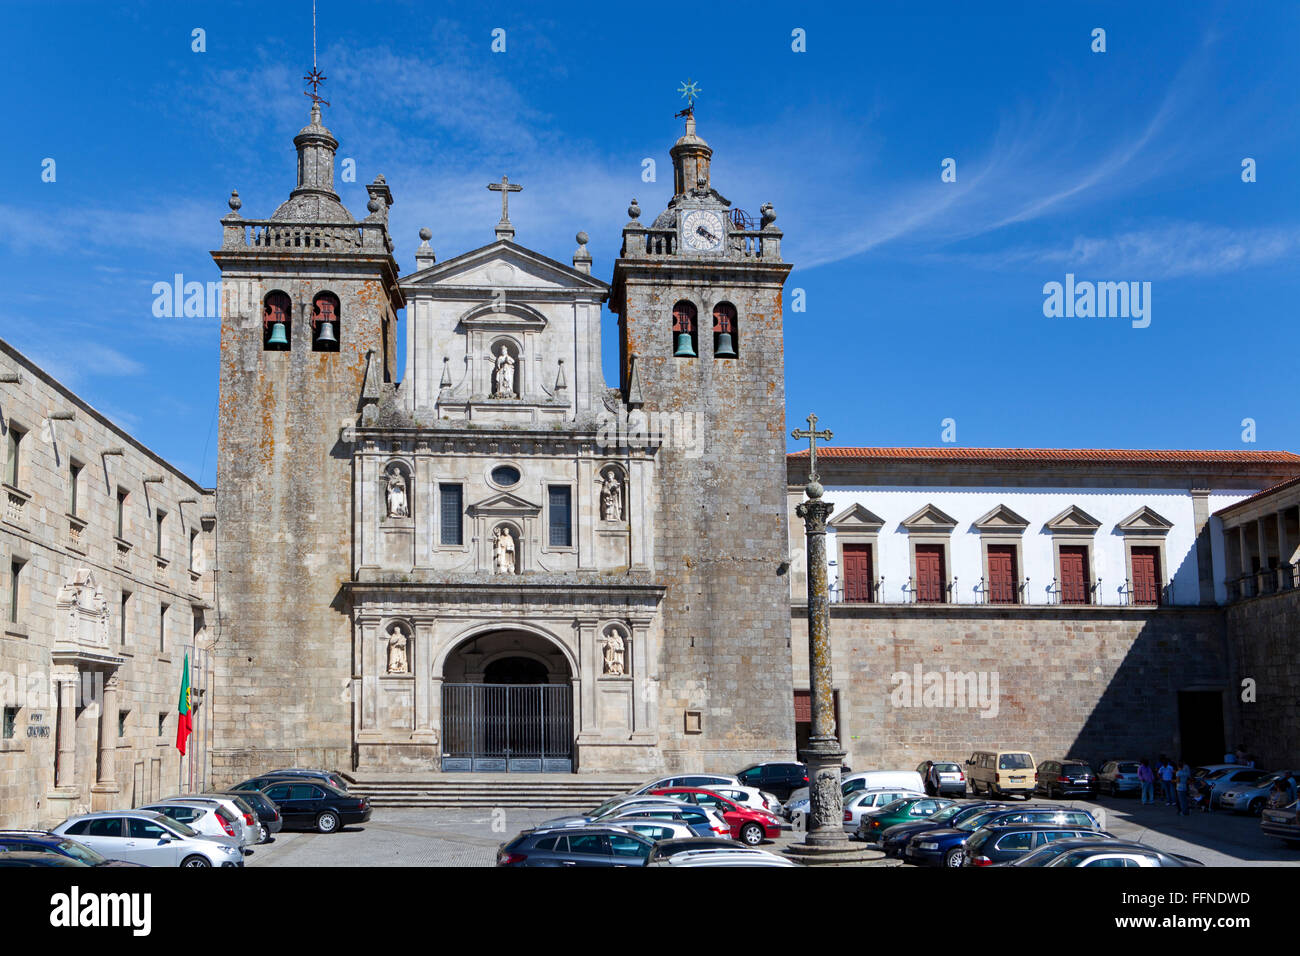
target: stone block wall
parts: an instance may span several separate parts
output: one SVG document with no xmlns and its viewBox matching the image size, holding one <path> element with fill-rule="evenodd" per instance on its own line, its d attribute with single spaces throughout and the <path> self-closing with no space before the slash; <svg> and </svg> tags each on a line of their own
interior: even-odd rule
<svg viewBox="0 0 1300 956">
<path fill-rule="evenodd" d="M 1231 746 L 1244 746 L 1258 757 L 1258 765 L 1268 768 L 1300 767 L 1300 604 L 1300 592 L 1292 590 L 1241 601 L 1225 608 L 1226 626 L 1234 673 L 1232 690 L 1238 715 L 1238 735 L 1227 743 Z M 1248 679 L 1253 681 L 1254 702 L 1244 700 L 1241 682 Z"/>
</svg>

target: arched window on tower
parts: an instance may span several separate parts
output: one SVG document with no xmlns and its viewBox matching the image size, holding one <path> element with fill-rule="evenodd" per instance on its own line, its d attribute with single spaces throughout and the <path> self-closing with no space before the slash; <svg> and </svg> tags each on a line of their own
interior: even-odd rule
<svg viewBox="0 0 1300 956">
<path fill-rule="evenodd" d="M 682 358 L 698 356 L 697 327 L 697 309 L 691 302 L 683 300 L 678 302 L 673 308 L 672 345 L 674 357 Z"/>
<path fill-rule="evenodd" d="M 737 358 L 738 335 L 737 322 L 737 311 L 731 303 L 721 302 L 713 308 L 713 353 L 715 358 Z"/>
<path fill-rule="evenodd" d="M 317 294 L 313 300 L 312 333 L 313 351 L 328 352 L 339 352 L 339 340 L 341 335 L 339 299 L 332 292 L 324 291 Z"/>
<path fill-rule="evenodd" d="M 264 298 L 263 309 L 263 336 L 264 350 L 275 351 L 286 351 L 290 349 L 292 316 L 292 303 L 287 293 L 277 290 L 268 293 Z"/>
</svg>

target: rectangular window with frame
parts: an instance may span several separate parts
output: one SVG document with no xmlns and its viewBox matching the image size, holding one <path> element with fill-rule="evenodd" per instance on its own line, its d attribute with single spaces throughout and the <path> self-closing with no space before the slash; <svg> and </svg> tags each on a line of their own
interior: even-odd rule
<svg viewBox="0 0 1300 956">
<path fill-rule="evenodd" d="M 196 546 L 199 533 L 197 529 L 191 529 L 189 540 L 189 570 L 193 571 L 196 570 Z"/>
<path fill-rule="evenodd" d="M 1085 545 L 1061 545 L 1058 550 L 1060 601 L 1064 604 L 1090 604 L 1090 581 L 1088 556 L 1089 548 Z"/>
<path fill-rule="evenodd" d="M 6 447 L 5 482 L 15 488 L 19 486 L 20 472 L 20 456 L 22 441 L 26 433 L 10 421 L 7 428 L 6 437 Z"/>
<path fill-rule="evenodd" d="M 5 707 L 3 710 L 2 730 L 0 730 L 0 739 L 10 740 L 15 738 L 18 711 L 18 707 Z"/>
<path fill-rule="evenodd" d="M 18 624 L 20 613 L 21 578 L 24 562 L 12 559 L 10 568 L 9 611 L 8 619 L 10 623 Z"/>
<path fill-rule="evenodd" d="M 166 648 L 166 634 L 167 614 L 170 606 L 166 604 L 162 604 L 160 609 L 159 622 L 159 648 L 160 652 L 165 652 Z"/>
<path fill-rule="evenodd" d="M 83 465 L 75 460 L 69 460 L 69 501 L 68 514 L 75 517 L 79 517 L 79 495 Z"/>
<path fill-rule="evenodd" d="M 164 736 L 166 727 L 166 722 L 168 715 L 167 711 L 158 714 L 158 736 L 160 737 Z"/>
<path fill-rule="evenodd" d="M 944 550 L 943 544 L 916 544 L 915 549 L 916 581 L 916 601 L 922 603 L 946 603 L 946 588 Z"/>
<path fill-rule="evenodd" d="M 156 512 L 156 530 L 155 553 L 157 557 L 164 557 L 165 524 L 166 513 L 159 508 Z"/>
<path fill-rule="evenodd" d="M 1158 606 L 1162 603 L 1160 581 L 1160 556 L 1158 547 L 1142 546 L 1133 546 L 1130 553 L 1132 584 L 1132 600 L 1134 604 Z"/>
<path fill-rule="evenodd" d="M 567 486 L 548 486 L 549 546 L 567 548 L 572 546 L 572 527 L 571 488 Z"/>
<path fill-rule="evenodd" d="M 120 710 L 118 717 L 118 739 L 126 738 L 130 711 L 128 710 Z"/>
<path fill-rule="evenodd" d="M 127 591 L 123 591 L 121 595 L 119 625 L 119 632 L 120 644 L 126 645 L 128 636 L 128 619 L 129 601 L 131 597 L 131 592 Z"/>
<path fill-rule="evenodd" d="M 842 574 L 843 601 L 857 603 L 871 602 L 875 599 L 873 573 L 872 546 L 868 543 L 843 543 L 842 548 L 842 557 L 843 561 Z"/>
<path fill-rule="evenodd" d="M 129 494 L 126 490 L 119 488 L 117 492 L 116 535 L 119 539 L 125 540 L 126 524 L 126 508 Z"/>
<path fill-rule="evenodd" d="M 458 546 L 463 544 L 463 490 L 461 484 L 439 484 L 440 510 L 440 544 Z"/>
<path fill-rule="evenodd" d="M 988 585 L 988 602 L 998 604 L 1016 604 L 1019 598 L 1017 549 L 1014 544 L 988 544 L 987 549 Z"/>
</svg>

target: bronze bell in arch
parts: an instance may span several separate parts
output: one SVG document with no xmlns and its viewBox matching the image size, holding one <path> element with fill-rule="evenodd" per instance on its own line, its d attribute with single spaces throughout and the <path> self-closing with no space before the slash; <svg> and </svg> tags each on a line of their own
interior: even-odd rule
<svg viewBox="0 0 1300 956">
<path fill-rule="evenodd" d="M 718 334 L 717 345 L 714 353 L 716 358 L 736 358 L 737 354 L 734 348 L 732 337 L 730 332 L 722 332 Z"/>
<path fill-rule="evenodd" d="M 278 320 L 272 323 L 270 336 L 267 341 L 267 346 L 283 346 L 287 348 L 289 344 L 288 340 L 286 336 L 285 323 Z"/>
<path fill-rule="evenodd" d="M 335 334 L 333 321 L 327 320 L 320 322 L 316 340 L 318 345 L 338 345 L 338 341 Z"/>
<path fill-rule="evenodd" d="M 676 344 L 674 353 L 674 357 L 696 357 L 697 354 L 695 350 L 692 342 L 690 333 L 683 331 L 679 331 L 676 337 Z"/>
</svg>

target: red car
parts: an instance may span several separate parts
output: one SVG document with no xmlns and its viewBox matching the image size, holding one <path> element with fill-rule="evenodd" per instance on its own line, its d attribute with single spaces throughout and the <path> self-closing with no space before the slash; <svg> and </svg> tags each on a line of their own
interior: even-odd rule
<svg viewBox="0 0 1300 956">
<path fill-rule="evenodd" d="M 749 846 L 757 846 L 767 839 L 779 837 L 781 833 L 781 821 L 770 813 L 739 805 L 723 796 L 706 789 L 678 787 L 655 789 L 651 793 L 718 810 L 731 828 L 731 836 Z"/>
</svg>

